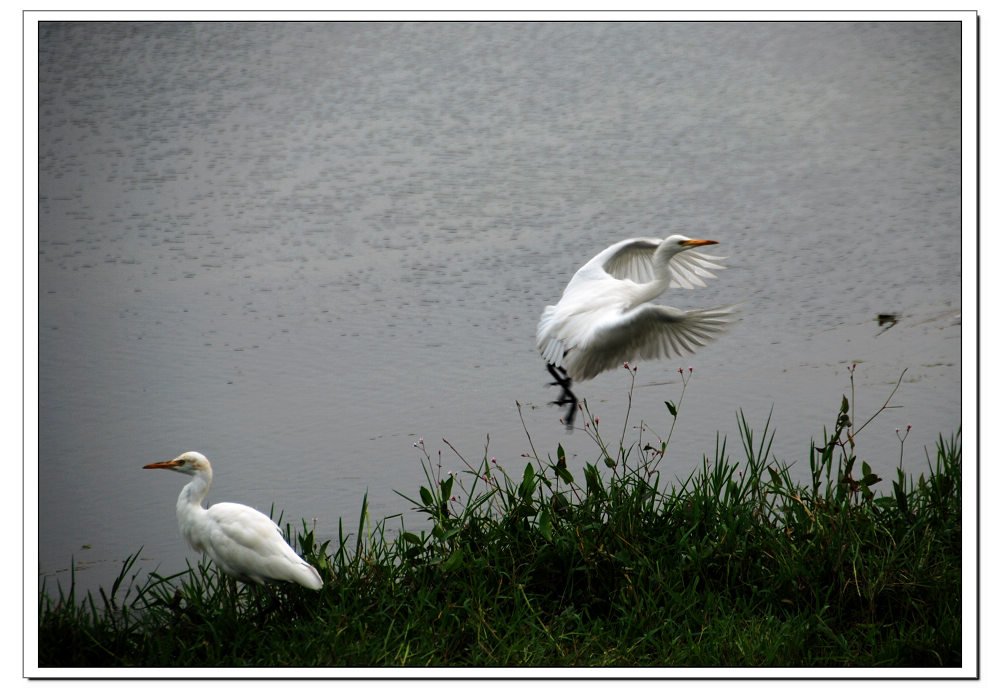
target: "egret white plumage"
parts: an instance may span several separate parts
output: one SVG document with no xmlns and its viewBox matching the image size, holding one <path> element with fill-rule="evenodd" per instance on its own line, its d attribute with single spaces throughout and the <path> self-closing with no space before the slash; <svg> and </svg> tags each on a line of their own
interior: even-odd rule
<svg viewBox="0 0 1000 699">
<path fill-rule="evenodd" d="M 695 248 L 718 242 L 677 235 L 664 238 L 633 238 L 618 242 L 599 253 L 573 275 L 558 303 L 545 308 L 537 328 L 537 347 L 562 392 L 555 405 L 571 405 L 565 421 L 571 427 L 578 402 L 571 389 L 572 382 L 589 379 L 624 362 L 690 354 L 718 336 L 737 317 L 734 305 L 687 311 L 649 303 L 669 288 L 705 287 L 705 278 L 715 278 L 712 270 L 725 269 L 718 261 L 726 258 L 707 254 Z"/>
<path fill-rule="evenodd" d="M 281 581 L 290 581 L 311 589 L 319 589 L 324 585 L 317 570 L 298 556 L 284 539 L 277 524 L 264 514 L 248 506 L 232 503 L 217 503 L 206 509 L 202 507 L 202 501 L 210 489 L 213 475 L 210 463 L 204 455 L 193 451 L 184 453 L 170 461 L 147 464 L 143 469 L 165 469 L 191 476 L 192 480 L 183 488 L 177 501 L 177 516 L 182 536 L 195 551 L 207 554 L 222 571 L 242 581 L 262 584 Z"/>
</svg>

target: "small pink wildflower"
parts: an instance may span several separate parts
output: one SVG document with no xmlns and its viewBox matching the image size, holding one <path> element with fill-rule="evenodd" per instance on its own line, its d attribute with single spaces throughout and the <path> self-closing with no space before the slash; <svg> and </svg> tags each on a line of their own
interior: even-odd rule
<svg viewBox="0 0 1000 699">
<path fill-rule="evenodd" d="M 497 462 L 495 457 L 491 457 L 490 461 L 491 461 L 492 464 L 496 464 Z"/>
</svg>

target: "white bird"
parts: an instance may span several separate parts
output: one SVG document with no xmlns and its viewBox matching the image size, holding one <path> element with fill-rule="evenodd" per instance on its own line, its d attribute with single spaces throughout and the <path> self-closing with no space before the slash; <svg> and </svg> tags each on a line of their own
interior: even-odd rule
<svg viewBox="0 0 1000 699">
<path fill-rule="evenodd" d="M 570 404 L 566 425 L 571 427 L 578 401 L 571 390 L 572 381 L 586 380 L 614 367 L 640 359 L 652 359 L 690 354 L 723 332 L 736 318 L 735 305 L 687 311 L 649 303 L 669 288 L 689 289 L 705 285 L 704 278 L 716 278 L 711 270 L 725 268 L 716 261 L 726 258 L 707 254 L 695 248 L 717 242 L 674 235 L 666 238 L 632 238 L 617 243 L 605 249 L 580 268 L 571 279 L 558 303 L 545 308 L 537 328 L 537 347 L 562 393 L 556 405 Z"/>
<path fill-rule="evenodd" d="M 212 471 L 210 463 L 204 455 L 192 451 L 184 453 L 170 461 L 147 464 L 143 469 L 166 469 L 193 477 L 182 490 L 177 501 L 177 515 L 181 533 L 191 548 L 200 553 L 206 553 L 222 571 L 242 581 L 262 584 L 281 581 L 290 581 L 318 591 L 324 584 L 316 569 L 299 557 L 284 539 L 277 524 L 261 512 L 245 505 L 232 503 L 217 503 L 206 509 L 201 503 L 211 487 Z"/>
</svg>

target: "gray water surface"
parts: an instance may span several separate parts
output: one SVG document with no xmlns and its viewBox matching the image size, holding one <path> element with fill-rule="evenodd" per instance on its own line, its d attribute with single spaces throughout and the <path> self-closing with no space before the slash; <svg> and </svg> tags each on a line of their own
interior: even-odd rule
<svg viewBox="0 0 1000 699">
<path fill-rule="evenodd" d="M 961 427 L 960 24 L 950 23 L 178 23 L 43 23 L 39 38 L 39 574 L 62 576 L 74 557 L 82 585 L 108 584 L 125 557 L 142 547 L 143 569 L 177 573 L 191 557 L 175 525 L 174 502 L 185 478 L 140 468 L 191 449 L 206 453 L 216 470 L 210 501 L 236 500 L 316 527 L 319 538 L 335 538 L 339 517 L 353 533 L 366 491 L 374 519 L 401 512 L 409 528 L 424 524 L 394 489 L 413 495 L 423 480 L 418 439 L 445 470 L 463 470 L 444 437 L 473 465 L 487 455 L 516 475 L 531 449 L 517 408 L 542 456 L 562 442 L 577 469 L 600 453 L 586 432 L 565 432 L 533 335 L 542 307 L 556 301 L 575 270 L 607 245 L 627 237 L 684 234 L 715 239 L 729 266 L 705 289 L 672 291 L 660 301 L 685 308 L 746 301 L 737 328 L 693 357 L 640 364 L 628 423 L 629 374 L 616 370 L 577 387 L 610 439 L 637 433 L 641 420 L 664 436 L 671 426 L 663 402 L 680 397 L 679 367 L 694 368 L 663 470 L 667 479 L 685 476 L 714 450 L 718 433 L 739 458 L 737 411 L 761 429 L 770 412 L 775 456 L 805 480 L 810 441 L 832 425 L 854 361 L 858 419 L 876 412 L 906 369 L 895 403 L 858 437 L 858 453 L 888 480 L 901 458 L 896 432 L 912 425 L 902 458 L 908 471 L 926 469 L 924 448 Z M 878 313 L 900 313 L 897 326 L 878 327 Z"/>
</svg>

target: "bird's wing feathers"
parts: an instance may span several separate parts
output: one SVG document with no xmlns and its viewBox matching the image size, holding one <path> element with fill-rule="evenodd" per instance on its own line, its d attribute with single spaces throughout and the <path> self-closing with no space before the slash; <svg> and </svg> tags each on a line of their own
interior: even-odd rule
<svg viewBox="0 0 1000 699">
<path fill-rule="evenodd" d="M 545 308 L 537 328 L 536 337 L 537 347 L 546 363 L 561 366 L 563 357 L 567 349 L 563 338 L 560 333 L 560 329 L 556 314 L 557 307 L 550 305 Z"/>
<path fill-rule="evenodd" d="M 629 279 L 638 283 L 646 283 L 654 280 L 653 254 L 663 240 L 656 238 L 633 238 L 621 242 L 607 248 L 589 262 L 587 266 L 598 265 L 609 274 L 618 279 Z M 704 253 L 695 248 L 688 248 L 674 255 L 669 262 L 671 277 L 670 287 L 688 289 L 705 286 L 704 278 L 716 278 L 711 270 L 726 268 L 717 262 L 727 258 Z"/>
<path fill-rule="evenodd" d="M 641 283 L 653 280 L 653 254 L 662 241 L 658 238 L 629 238 L 604 249 L 593 258 L 586 266 L 599 266 L 606 272 L 616 279 L 628 279 Z"/>
<path fill-rule="evenodd" d="M 586 341 L 580 343 L 579 350 L 568 354 L 565 363 L 567 372 L 575 380 L 587 380 L 626 361 L 676 357 L 692 354 L 697 348 L 703 346 L 727 329 L 737 316 L 735 306 L 727 306 L 687 311 L 665 306 L 645 304 L 631 311 L 597 324 Z"/>
<path fill-rule="evenodd" d="M 671 279 L 670 288 L 681 288 L 688 289 L 705 286 L 704 278 L 717 278 L 710 270 L 716 269 L 725 269 L 724 265 L 719 264 L 715 261 L 727 259 L 723 256 L 710 255 L 693 248 L 689 248 L 675 255 L 670 261 L 669 265 L 671 273 Z"/>
<path fill-rule="evenodd" d="M 218 503 L 207 510 L 212 522 L 208 537 L 209 555 L 225 572 L 242 579 L 248 579 L 261 584 L 284 580 L 294 581 L 309 586 L 302 579 L 319 581 L 319 577 L 312 568 L 298 557 L 281 535 L 280 529 L 270 518 L 253 508 L 233 503 Z"/>
<path fill-rule="evenodd" d="M 663 240 L 655 238 L 635 238 L 622 241 L 607 248 L 592 259 L 588 265 L 598 265 L 609 274 L 618 279 L 628 279 L 640 283 L 645 283 L 654 280 L 654 272 L 652 262 L 652 255 Z"/>
<path fill-rule="evenodd" d="M 224 502 L 215 504 L 207 510 L 212 522 L 212 533 L 227 537 L 236 545 L 252 548 L 264 541 L 269 541 L 276 536 L 284 541 L 281 536 L 279 527 L 269 518 L 259 511 L 247 506 L 233 503 Z"/>
</svg>

